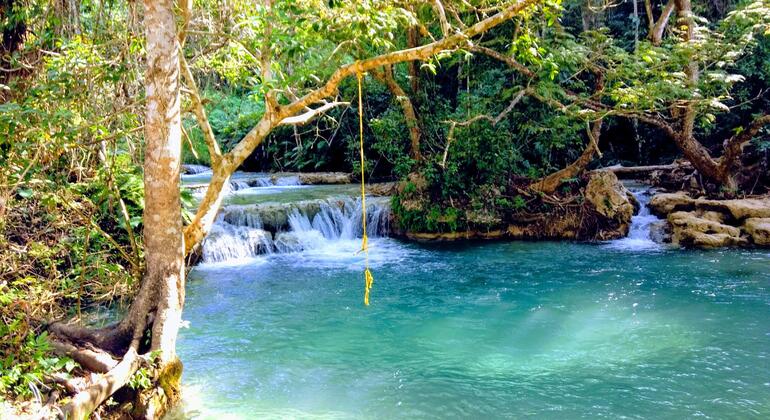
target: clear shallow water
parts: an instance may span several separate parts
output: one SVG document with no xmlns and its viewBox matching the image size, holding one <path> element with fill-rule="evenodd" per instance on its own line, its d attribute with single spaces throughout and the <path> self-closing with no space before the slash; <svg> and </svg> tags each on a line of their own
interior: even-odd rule
<svg viewBox="0 0 770 420">
<path fill-rule="evenodd" d="M 190 273 L 184 317 L 191 325 L 180 333 L 179 352 L 184 363 L 185 404 L 175 416 L 208 418 L 514 418 L 532 415 L 541 418 L 769 418 L 770 410 L 770 253 L 757 251 L 692 252 L 675 250 L 636 251 L 572 243 L 479 243 L 460 246 L 424 247 L 383 238 L 373 239 L 371 255 L 375 281 L 370 308 L 362 306 L 363 256 L 354 254 L 361 244 L 355 240 L 341 240 L 311 251 L 260 257 L 234 264 L 199 266 Z"/>
<path fill-rule="evenodd" d="M 289 203 L 298 201 L 318 199 L 325 199 L 334 196 L 356 196 L 360 194 L 360 185 L 348 184 L 336 184 L 334 185 L 296 185 L 264 187 L 253 187 L 235 191 L 226 196 L 223 203 L 226 205 L 238 205 L 272 203 Z"/>
</svg>

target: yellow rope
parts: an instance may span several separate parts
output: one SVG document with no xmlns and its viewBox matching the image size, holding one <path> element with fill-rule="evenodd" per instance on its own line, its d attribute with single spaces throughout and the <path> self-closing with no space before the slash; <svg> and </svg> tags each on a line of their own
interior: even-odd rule
<svg viewBox="0 0 770 420">
<path fill-rule="evenodd" d="M 361 177 L 362 220 L 363 234 L 361 251 L 365 252 L 365 271 L 364 275 L 365 283 L 364 304 L 368 306 L 370 291 L 374 280 L 369 268 L 368 239 L 366 221 L 367 223 L 365 192 L 365 169 L 363 123 L 362 87 L 362 76 L 361 71 L 357 72 L 358 86 L 358 103 L 359 123 L 360 145 Z"/>
</svg>

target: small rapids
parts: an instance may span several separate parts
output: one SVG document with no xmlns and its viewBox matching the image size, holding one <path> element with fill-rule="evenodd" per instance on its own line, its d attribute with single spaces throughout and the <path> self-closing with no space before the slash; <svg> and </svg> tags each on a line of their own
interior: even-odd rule
<svg viewBox="0 0 770 420">
<path fill-rule="evenodd" d="M 294 175 L 281 176 L 262 173 L 253 173 L 235 172 L 231 178 L 229 183 L 225 186 L 225 195 L 260 194 L 274 192 L 286 188 L 294 188 L 302 186 L 299 177 Z M 212 173 L 207 167 L 198 165 L 186 165 L 187 170 L 187 174 L 182 175 L 182 182 L 191 187 L 194 196 L 201 198 L 206 193 L 206 184 L 210 181 Z M 204 167 L 206 170 L 199 169 Z"/>
<path fill-rule="evenodd" d="M 360 245 L 360 239 L 363 235 L 363 230 L 361 200 L 346 197 L 322 200 L 319 205 L 300 206 L 289 204 L 283 210 L 288 212 L 285 223 L 279 226 L 271 225 L 275 232 L 265 229 L 259 206 L 253 206 L 246 209 L 236 208 L 232 210 L 226 209 L 214 225 L 203 245 L 203 263 L 238 262 L 264 254 L 285 253 L 324 249 L 355 252 Z M 367 235 L 371 238 L 379 238 L 387 235 L 389 226 L 390 209 L 388 200 L 381 198 L 370 198 L 367 204 Z"/>
<path fill-rule="evenodd" d="M 648 186 L 640 185 L 627 185 L 629 191 L 634 195 L 640 206 L 639 212 L 632 217 L 628 236 L 621 239 L 609 242 L 607 246 L 614 249 L 623 250 L 641 251 L 646 250 L 657 250 L 661 249 L 661 245 L 652 240 L 651 228 L 654 223 L 662 220 L 650 212 L 648 204 L 652 195 L 652 191 Z"/>
</svg>

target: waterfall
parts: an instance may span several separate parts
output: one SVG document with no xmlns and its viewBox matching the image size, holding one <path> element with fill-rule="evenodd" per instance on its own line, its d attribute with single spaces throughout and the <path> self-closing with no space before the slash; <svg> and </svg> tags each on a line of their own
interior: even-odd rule
<svg viewBox="0 0 770 420">
<path fill-rule="evenodd" d="M 211 172 L 211 170 L 208 166 L 195 164 L 183 164 L 182 166 L 184 174 L 192 175 L 205 173 L 207 172 Z"/>
<path fill-rule="evenodd" d="M 628 189 L 634 196 L 639 203 L 640 207 L 639 212 L 631 218 L 628 237 L 609 242 L 609 246 L 616 249 L 639 250 L 653 250 L 661 248 L 660 244 L 653 241 L 651 235 L 651 227 L 653 223 L 660 221 L 660 219 L 651 213 L 648 204 L 652 195 L 649 187 L 636 185 L 628 185 Z"/>
<path fill-rule="evenodd" d="M 247 181 L 237 180 L 231 180 L 230 183 L 231 191 L 236 191 L 246 189 L 251 187 L 251 186 Z"/>
<path fill-rule="evenodd" d="M 203 260 L 207 263 L 212 263 L 248 259 L 262 254 L 287 253 L 323 249 L 327 247 L 356 251 L 363 233 L 361 200 L 345 197 L 311 202 L 287 204 L 277 209 L 272 205 L 236 206 L 226 209 L 212 228 L 203 245 Z M 381 198 L 370 199 L 367 204 L 367 235 L 371 238 L 387 236 L 390 215 L 389 200 Z M 262 216 L 270 219 L 269 227 L 265 228 Z"/>
<path fill-rule="evenodd" d="M 260 229 L 256 229 L 245 226 L 236 226 L 223 221 L 219 221 L 213 225 L 211 230 L 205 241 L 203 248 L 203 260 L 206 262 L 220 262 L 238 260 L 249 258 L 261 254 L 270 254 L 274 248 L 271 233 Z"/>
<path fill-rule="evenodd" d="M 282 176 L 280 177 L 276 177 L 275 180 L 274 185 L 279 186 L 295 186 L 302 185 L 298 176 Z"/>
</svg>

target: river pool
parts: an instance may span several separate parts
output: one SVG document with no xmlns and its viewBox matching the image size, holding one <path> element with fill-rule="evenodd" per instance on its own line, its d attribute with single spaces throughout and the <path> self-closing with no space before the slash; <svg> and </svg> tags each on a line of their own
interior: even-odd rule
<svg viewBox="0 0 770 420">
<path fill-rule="evenodd" d="M 770 418 L 770 254 L 766 251 L 688 251 L 661 248 L 546 242 L 492 242 L 445 246 L 415 245 L 388 238 L 374 238 L 370 259 L 375 279 L 371 306 L 363 307 L 363 256 L 355 253 L 360 244 L 354 239 L 338 239 L 316 249 L 199 266 L 190 273 L 184 317 L 191 324 L 179 338 L 179 353 L 184 363 L 185 402 L 173 417 L 214 418 L 515 418 L 530 416 L 541 418 Z"/>
</svg>

